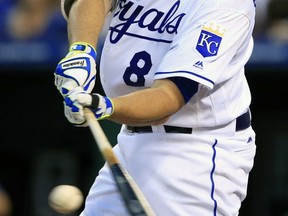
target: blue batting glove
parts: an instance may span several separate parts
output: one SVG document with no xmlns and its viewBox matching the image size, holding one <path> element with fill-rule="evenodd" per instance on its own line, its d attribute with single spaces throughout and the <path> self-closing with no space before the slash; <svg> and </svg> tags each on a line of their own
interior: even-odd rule
<svg viewBox="0 0 288 216">
<path fill-rule="evenodd" d="M 68 93 L 64 100 L 64 111 L 65 115 L 69 122 L 70 122 L 76 126 L 86 127 L 87 125 L 83 110 L 84 107 L 88 107 L 94 114 L 98 120 L 101 120 L 107 118 L 113 114 L 114 108 L 112 101 L 109 97 L 106 97 L 99 94 L 91 94 L 86 91 L 81 87 L 76 87 Z"/>
<path fill-rule="evenodd" d="M 107 118 L 111 116 L 113 114 L 114 110 L 114 106 L 112 100 L 108 97 L 93 93 L 92 95 L 91 93 L 92 98 L 92 102 L 90 106 L 87 107 L 93 112 L 95 116 L 98 120 L 102 120 Z"/>
<path fill-rule="evenodd" d="M 54 74 L 55 78 L 55 84 L 57 88 L 60 92 L 64 98 L 68 93 L 71 90 L 80 85 L 86 91 L 90 93 L 93 89 L 95 84 L 96 74 L 96 52 L 94 48 L 90 44 L 82 42 L 78 42 L 74 43 L 70 46 L 69 52 L 64 59 L 61 60 L 57 66 Z"/>
</svg>

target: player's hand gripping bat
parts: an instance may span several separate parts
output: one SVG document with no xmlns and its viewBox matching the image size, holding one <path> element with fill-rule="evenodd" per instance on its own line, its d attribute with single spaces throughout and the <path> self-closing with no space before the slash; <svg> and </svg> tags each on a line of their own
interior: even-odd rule
<svg viewBox="0 0 288 216">
<path fill-rule="evenodd" d="M 156 216 L 149 204 L 144 195 L 130 174 L 122 167 L 112 149 L 112 147 L 98 121 L 92 112 L 92 111 L 87 108 L 84 108 L 84 114 L 87 121 L 90 129 L 95 139 L 99 149 L 103 157 L 107 162 L 111 170 L 120 193 L 129 212 L 133 216 Z"/>
</svg>

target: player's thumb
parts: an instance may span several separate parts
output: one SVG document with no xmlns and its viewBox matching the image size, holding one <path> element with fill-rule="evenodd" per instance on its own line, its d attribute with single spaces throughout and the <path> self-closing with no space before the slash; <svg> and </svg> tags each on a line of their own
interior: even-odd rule
<svg viewBox="0 0 288 216">
<path fill-rule="evenodd" d="M 87 107 L 91 106 L 92 102 L 92 97 L 89 93 L 85 92 L 79 92 L 81 93 L 77 94 L 76 99 L 77 102 L 81 105 L 85 107 Z"/>
<path fill-rule="evenodd" d="M 73 80 L 65 80 L 60 89 L 60 93 L 61 93 L 63 97 L 66 97 L 67 95 L 70 91 L 78 86 L 77 83 Z"/>
</svg>

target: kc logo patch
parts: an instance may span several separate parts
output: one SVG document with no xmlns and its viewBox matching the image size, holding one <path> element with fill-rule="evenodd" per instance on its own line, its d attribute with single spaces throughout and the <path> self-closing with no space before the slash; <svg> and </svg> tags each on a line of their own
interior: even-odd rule
<svg viewBox="0 0 288 216">
<path fill-rule="evenodd" d="M 222 39 L 223 36 L 226 30 L 223 26 L 220 25 L 213 22 L 209 22 L 204 25 L 203 26 L 198 40 L 196 49 L 203 57 L 207 57 L 216 56 L 218 52 Z"/>
</svg>

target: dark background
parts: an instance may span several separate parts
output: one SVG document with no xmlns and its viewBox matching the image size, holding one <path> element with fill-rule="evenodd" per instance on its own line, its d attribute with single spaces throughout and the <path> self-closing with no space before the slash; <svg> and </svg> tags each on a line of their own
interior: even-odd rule
<svg viewBox="0 0 288 216">
<path fill-rule="evenodd" d="M 67 53 L 66 24 L 57 9 L 50 24 L 42 34 L 34 37 L 19 40 L 12 37 L 5 30 L 5 22 L 8 18 L 3 11 L 7 12 L 17 1 L 10 1 L 4 8 L 0 0 L 1 23 L 0 30 L 0 121 L 0 183 L 6 189 L 12 200 L 13 208 L 13 216 L 58 216 L 48 207 L 47 200 L 49 191 L 55 186 L 61 184 L 72 184 L 78 186 L 86 196 L 88 191 L 96 176 L 99 169 L 103 165 L 103 160 L 88 128 L 77 128 L 68 123 L 63 112 L 62 98 L 54 85 L 54 70 L 57 62 Z M 257 135 L 256 139 L 257 149 L 255 164 L 250 176 L 248 195 L 243 204 L 240 212 L 240 216 L 288 216 L 288 210 L 288 142 L 288 132 L 287 128 L 288 112 L 287 86 L 288 76 L 288 41 L 271 36 L 270 28 L 272 20 L 271 15 L 266 25 L 259 21 L 262 26 L 255 27 L 255 48 L 252 56 L 246 68 L 246 75 L 251 88 L 252 98 L 251 110 L 253 115 L 252 123 Z M 116 135 L 119 129 L 119 125 L 106 121 L 100 121 L 112 144 L 116 144 Z M 103 92 L 98 78 L 96 91 Z M 283 5 L 288 4 L 282 0 Z"/>
<path fill-rule="evenodd" d="M 0 142 L 0 176 L 1 182 L 10 194 L 13 200 L 15 216 L 31 215 L 29 216 L 54 215 L 47 205 L 48 192 L 55 186 L 59 184 L 73 184 L 79 186 L 86 195 L 103 161 L 88 128 L 77 128 L 69 124 L 63 115 L 62 99 L 54 86 L 53 67 L 45 68 L 35 68 L 29 71 L 21 69 L 4 69 L 1 74 L 1 105 L 0 111 L 1 115 Z M 257 134 L 257 152 L 254 168 L 251 173 L 247 197 L 241 209 L 241 216 L 284 216 L 288 209 L 287 173 L 288 163 L 287 152 L 288 128 L 287 124 L 288 116 L 287 84 L 288 74 L 285 68 L 253 69 L 248 67 L 246 72 L 253 98 L 251 108 L 253 115 L 253 126 Z M 101 123 L 111 142 L 115 143 L 115 137 L 120 126 L 103 120 Z"/>
</svg>

